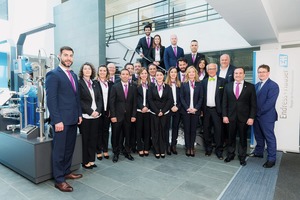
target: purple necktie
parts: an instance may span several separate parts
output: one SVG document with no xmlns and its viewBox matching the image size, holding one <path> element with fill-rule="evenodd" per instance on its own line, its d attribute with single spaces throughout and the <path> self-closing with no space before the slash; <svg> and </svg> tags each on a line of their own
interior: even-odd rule
<svg viewBox="0 0 300 200">
<path fill-rule="evenodd" d="M 155 83 L 155 79 L 156 78 L 152 77 L 152 83 Z"/>
<path fill-rule="evenodd" d="M 177 58 L 177 51 L 176 47 L 173 47 L 174 53 Z"/>
<path fill-rule="evenodd" d="M 114 82 L 114 77 L 112 77 L 114 76 L 110 77 L 110 81 L 113 82 Z"/>
<path fill-rule="evenodd" d="M 127 84 L 124 84 L 124 91 L 125 99 L 127 99 L 128 91 L 128 89 Z"/>
<path fill-rule="evenodd" d="M 191 86 L 194 90 L 194 81 L 191 81 Z"/>
<path fill-rule="evenodd" d="M 66 70 L 68 74 L 69 78 L 73 88 L 74 92 L 76 92 L 76 88 L 74 80 L 72 75 L 70 71 L 71 70 Z"/>
<path fill-rule="evenodd" d="M 185 74 L 182 74 L 182 82 L 186 81 L 185 80 Z"/>
<path fill-rule="evenodd" d="M 149 38 L 148 36 L 147 41 L 148 48 L 150 48 L 150 36 Z"/>
<path fill-rule="evenodd" d="M 195 54 L 192 54 L 192 60 L 194 64 L 195 61 Z"/>
<path fill-rule="evenodd" d="M 235 83 L 237 84 L 236 87 L 235 94 L 237 100 L 239 97 L 239 84 L 241 83 Z"/>
<path fill-rule="evenodd" d="M 160 92 L 162 88 L 162 84 L 160 85 L 158 85 L 158 91 Z"/>
</svg>

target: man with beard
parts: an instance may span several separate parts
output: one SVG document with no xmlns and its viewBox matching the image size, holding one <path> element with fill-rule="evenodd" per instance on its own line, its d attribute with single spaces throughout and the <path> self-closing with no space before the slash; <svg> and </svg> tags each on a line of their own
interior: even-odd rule
<svg viewBox="0 0 300 200">
<path fill-rule="evenodd" d="M 185 82 L 186 78 L 185 76 L 186 76 L 185 72 L 187 68 L 188 64 L 187 60 L 185 59 L 187 58 L 181 57 L 177 60 L 177 65 L 179 69 L 178 76 L 178 78 L 182 83 Z"/>
<path fill-rule="evenodd" d="M 72 192 L 73 188 L 64 180 L 68 179 L 74 179 L 81 178 L 83 174 L 75 174 L 70 171 L 77 135 L 77 124 L 81 124 L 82 120 L 82 114 L 79 95 L 78 84 L 78 80 L 76 75 L 70 68 L 73 63 L 73 56 L 74 52 L 72 48 L 67 46 L 61 47 L 59 56 L 60 60 L 59 66 L 46 74 L 46 93 L 47 105 L 50 113 L 51 123 L 54 127 L 52 157 L 52 164 L 53 176 L 55 180 L 55 187 L 64 192 Z"/>
<path fill-rule="evenodd" d="M 151 24 L 149 24 L 144 27 L 145 37 L 140 38 L 140 39 L 135 50 L 138 53 L 142 59 L 142 66 L 146 68 L 147 68 L 148 64 L 150 63 L 149 58 L 149 53 L 153 42 L 153 38 L 150 36 L 152 29 L 152 28 Z M 142 48 L 142 52 L 141 50 Z"/>
</svg>

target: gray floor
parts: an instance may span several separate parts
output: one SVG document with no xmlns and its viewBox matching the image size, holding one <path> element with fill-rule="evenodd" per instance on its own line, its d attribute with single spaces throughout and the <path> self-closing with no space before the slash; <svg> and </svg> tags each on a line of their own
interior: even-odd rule
<svg viewBox="0 0 300 200">
<path fill-rule="evenodd" d="M 196 199 L 202 200 L 213 199 L 217 199 L 240 167 L 238 159 L 228 163 L 218 160 L 216 156 L 205 157 L 203 150 L 198 150 L 194 158 L 185 156 L 183 148 L 179 148 L 179 155 L 168 156 L 164 159 L 156 159 L 152 154 L 148 157 L 140 157 L 136 154 L 133 154 L 135 161 L 130 161 L 121 156 L 119 162 L 115 163 L 110 160 L 95 161 L 98 167 L 91 170 L 81 169 L 76 172 L 84 174 L 82 179 L 67 181 L 73 186 L 74 191 L 70 193 L 63 193 L 55 188 L 53 179 L 36 185 L 11 170 L 0 164 L 0 199 L 4 199 L 21 200 L 25 199 L 36 200 L 46 200 L 50 199 L 71 200 L 75 199 L 94 200 L 101 199 L 105 200 L 116 199 L 165 199 L 180 200 L 187 199 L 191 200 Z"/>
</svg>

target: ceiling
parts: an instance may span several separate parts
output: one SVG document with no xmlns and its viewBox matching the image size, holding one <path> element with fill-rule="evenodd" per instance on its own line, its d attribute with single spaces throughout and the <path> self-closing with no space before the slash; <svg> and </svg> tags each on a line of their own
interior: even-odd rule
<svg viewBox="0 0 300 200">
<path fill-rule="evenodd" d="M 217 0 L 205 0 L 252 46 L 270 43 L 280 43 L 283 37 L 288 35 L 285 33 L 300 33 L 300 0 L 237 0 L 215 1 Z"/>
</svg>

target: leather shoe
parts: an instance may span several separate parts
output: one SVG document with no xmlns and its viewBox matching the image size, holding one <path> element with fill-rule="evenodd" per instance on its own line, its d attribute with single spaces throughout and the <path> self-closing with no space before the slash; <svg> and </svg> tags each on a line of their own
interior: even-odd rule
<svg viewBox="0 0 300 200">
<path fill-rule="evenodd" d="M 144 154 L 146 157 L 149 156 L 149 152 L 147 151 L 145 151 Z"/>
<path fill-rule="evenodd" d="M 72 192 L 73 190 L 73 189 L 67 182 L 63 182 L 61 183 L 55 183 L 55 188 L 56 188 L 63 192 Z"/>
<path fill-rule="evenodd" d="M 219 160 L 223 160 L 224 159 L 222 155 L 216 155 Z"/>
<path fill-rule="evenodd" d="M 119 156 L 116 154 L 115 153 L 112 160 L 114 163 L 118 162 Z"/>
<path fill-rule="evenodd" d="M 160 156 L 161 158 L 165 158 L 165 154 L 161 154 Z"/>
<path fill-rule="evenodd" d="M 192 150 L 188 149 L 186 151 L 186 156 L 190 157 L 191 155 L 191 151 Z"/>
<path fill-rule="evenodd" d="M 224 162 L 228 163 L 226 162 L 229 162 L 235 158 L 233 157 L 226 157 L 224 161 Z"/>
<path fill-rule="evenodd" d="M 249 156 L 250 157 L 264 158 L 263 157 L 263 155 L 258 155 L 254 153 L 250 153 Z"/>
<path fill-rule="evenodd" d="M 205 156 L 211 156 L 212 152 L 210 151 L 206 151 L 205 154 Z"/>
<path fill-rule="evenodd" d="M 96 169 L 97 165 L 95 164 L 91 165 L 92 167 L 93 169 L 95 167 Z"/>
<path fill-rule="evenodd" d="M 245 160 L 241 160 L 240 163 L 240 165 L 245 166 L 247 165 L 245 164 L 247 164 Z"/>
<path fill-rule="evenodd" d="M 171 148 L 171 152 L 176 155 L 178 154 L 177 149 L 176 151 L 176 146 L 172 146 Z"/>
<path fill-rule="evenodd" d="M 82 164 L 82 167 L 86 169 L 92 169 L 94 167 L 92 165 L 88 166 L 87 166 L 84 164 Z"/>
<path fill-rule="evenodd" d="M 159 159 L 160 158 L 160 154 L 155 154 L 155 158 Z"/>
<path fill-rule="evenodd" d="M 82 178 L 83 175 L 81 174 L 77 174 L 71 173 L 67 175 L 66 174 L 65 179 L 77 179 Z"/>
<path fill-rule="evenodd" d="M 129 160 L 133 161 L 135 159 L 130 155 L 132 154 L 126 154 L 125 157 Z"/>
<path fill-rule="evenodd" d="M 272 168 L 275 164 L 275 162 L 273 161 L 268 161 L 262 165 L 264 166 L 262 167 L 267 168 Z"/>
</svg>

